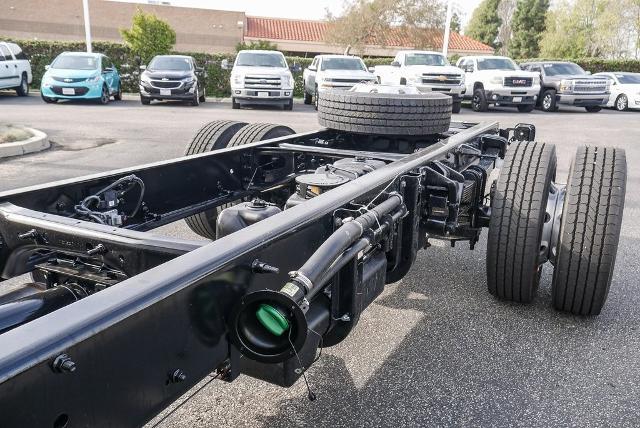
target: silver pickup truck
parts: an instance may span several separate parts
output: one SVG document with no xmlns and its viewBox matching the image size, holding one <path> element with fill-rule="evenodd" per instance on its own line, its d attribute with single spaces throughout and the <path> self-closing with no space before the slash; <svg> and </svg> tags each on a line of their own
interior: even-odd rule
<svg viewBox="0 0 640 428">
<path fill-rule="evenodd" d="M 562 61 L 546 61 L 542 62 L 532 62 L 520 64 L 523 70 L 539 73 L 541 81 L 541 87 L 537 105 L 545 112 L 556 111 L 559 104 L 583 107 L 589 112 L 597 112 L 608 103 L 610 92 L 610 83 L 608 79 L 597 76 L 593 76 L 575 63 Z"/>
</svg>

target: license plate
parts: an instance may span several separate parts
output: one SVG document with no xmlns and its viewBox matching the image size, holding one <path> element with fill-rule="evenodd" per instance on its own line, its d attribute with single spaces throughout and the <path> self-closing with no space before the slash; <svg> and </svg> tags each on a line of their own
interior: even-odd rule
<svg viewBox="0 0 640 428">
<path fill-rule="evenodd" d="M 269 97 L 269 92 L 258 92 L 257 95 L 259 97 Z"/>
<path fill-rule="evenodd" d="M 65 95 L 75 95 L 75 89 L 73 88 L 62 88 L 62 94 Z"/>
<path fill-rule="evenodd" d="M 522 102 L 522 97 L 513 97 L 513 102 L 516 103 Z"/>
<path fill-rule="evenodd" d="M 170 96 L 171 94 L 171 90 L 169 89 L 160 89 L 160 95 L 165 96 Z"/>
</svg>

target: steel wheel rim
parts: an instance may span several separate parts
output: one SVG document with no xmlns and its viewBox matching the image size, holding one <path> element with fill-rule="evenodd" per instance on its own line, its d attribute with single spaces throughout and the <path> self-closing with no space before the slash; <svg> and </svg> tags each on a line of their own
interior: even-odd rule
<svg viewBox="0 0 640 428">
<path fill-rule="evenodd" d="M 623 111 L 621 110 L 625 110 L 627 106 L 627 99 L 625 95 L 621 95 L 618 99 L 617 104 L 617 109 Z"/>
<path fill-rule="evenodd" d="M 543 101 L 543 107 L 545 110 L 549 110 L 551 107 L 551 96 L 548 94 L 544 96 Z"/>
<path fill-rule="evenodd" d="M 28 90 L 28 86 L 25 78 L 23 76 L 21 86 L 22 88 L 22 90 L 25 94 Z"/>
<path fill-rule="evenodd" d="M 479 97 L 478 95 L 474 95 L 472 99 L 472 104 L 474 108 L 475 109 L 479 109 L 480 103 Z"/>
</svg>

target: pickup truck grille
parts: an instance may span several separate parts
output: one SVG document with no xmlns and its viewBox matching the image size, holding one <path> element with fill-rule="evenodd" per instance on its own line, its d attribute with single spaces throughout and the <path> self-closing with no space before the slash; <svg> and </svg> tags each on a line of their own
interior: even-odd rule
<svg viewBox="0 0 640 428">
<path fill-rule="evenodd" d="M 344 78 L 329 78 L 325 80 L 329 82 L 340 83 L 347 83 L 356 84 L 362 82 L 368 82 L 373 80 L 366 79 L 362 79 Z"/>
<path fill-rule="evenodd" d="M 168 89 L 174 89 L 180 87 L 181 83 L 181 81 L 177 80 L 161 80 L 163 81 L 156 80 L 152 80 L 151 83 L 152 86 L 157 88 Z"/>
<path fill-rule="evenodd" d="M 422 84 L 434 84 L 455 85 L 459 85 L 461 82 L 461 75 L 455 74 L 450 74 L 428 73 L 423 73 Z"/>
<path fill-rule="evenodd" d="M 533 78 L 531 77 L 505 77 L 504 80 L 504 86 L 507 87 L 530 87 L 532 86 Z"/>
<path fill-rule="evenodd" d="M 607 83 L 604 79 L 600 80 L 597 80 L 574 80 L 573 92 L 576 93 L 590 94 L 591 93 L 606 93 L 607 89 Z"/>
<path fill-rule="evenodd" d="M 244 80 L 244 84 L 245 88 L 250 89 L 277 89 L 281 88 L 281 78 L 278 76 L 253 76 L 247 75 Z"/>
</svg>

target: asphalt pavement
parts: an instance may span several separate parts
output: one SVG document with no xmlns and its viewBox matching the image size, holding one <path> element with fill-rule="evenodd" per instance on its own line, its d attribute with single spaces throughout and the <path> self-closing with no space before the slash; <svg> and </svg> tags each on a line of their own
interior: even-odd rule
<svg viewBox="0 0 640 428">
<path fill-rule="evenodd" d="M 411 272 L 401 281 L 390 286 L 367 310 L 352 335 L 336 347 L 325 349 L 319 361 L 308 372 L 309 381 L 319 400 L 309 403 L 303 381 L 286 390 L 245 376 L 230 384 L 213 381 L 159 424 L 164 427 L 252 426 L 285 427 L 295 426 L 342 427 L 399 426 L 597 426 L 632 427 L 640 425 L 640 244 L 640 228 L 635 220 L 640 212 L 640 113 L 605 110 L 595 114 L 571 107 L 552 114 L 536 111 L 526 114 L 500 107 L 482 115 L 465 108 L 453 119 L 472 122 L 497 120 L 505 127 L 524 121 L 537 126 L 538 140 L 556 144 L 558 157 L 558 181 L 564 181 L 576 147 L 581 144 L 618 146 L 626 150 L 629 170 L 623 227 L 610 296 L 600 317 L 582 318 L 558 313 L 551 308 L 551 268 L 545 268 L 536 302 L 527 306 L 499 302 L 487 292 L 485 277 L 485 233 L 475 251 L 462 244 L 454 248 L 437 244 L 421 252 Z M 192 135 L 207 121 L 222 119 L 285 124 L 300 132 L 318 128 L 313 108 L 296 103 L 293 112 L 271 109 L 232 110 L 228 103 L 206 103 L 198 107 L 169 104 L 143 106 L 133 97 L 104 106 L 87 103 L 44 104 L 37 96 L 22 98 L 0 92 L 0 121 L 37 128 L 49 134 L 54 148 L 40 153 L 0 161 L 0 191 L 180 156 Z M 193 238 L 183 221 L 160 229 L 159 233 Z"/>
</svg>

